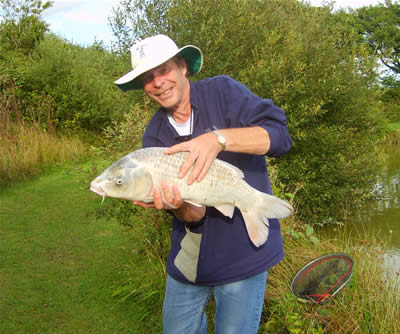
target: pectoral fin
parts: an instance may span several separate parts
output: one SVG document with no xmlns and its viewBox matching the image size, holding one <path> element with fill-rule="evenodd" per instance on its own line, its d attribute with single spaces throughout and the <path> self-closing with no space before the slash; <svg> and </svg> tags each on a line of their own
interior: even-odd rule
<svg viewBox="0 0 400 334">
<path fill-rule="evenodd" d="M 216 209 L 226 216 L 230 217 L 231 218 L 233 217 L 233 213 L 235 208 L 235 206 L 228 204 L 223 204 L 225 205 L 220 205 L 215 207 Z"/>
<path fill-rule="evenodd" d="M 186 200 L 183 202 L 186 202 L 197 207 L 202 207 L 203 205 L 190 201 Z"/>
</svg>

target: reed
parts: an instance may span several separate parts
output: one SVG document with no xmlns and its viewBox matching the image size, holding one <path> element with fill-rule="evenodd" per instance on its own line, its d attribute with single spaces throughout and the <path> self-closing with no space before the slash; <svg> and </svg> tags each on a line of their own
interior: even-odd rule
<svg viewBox="0 0 400 334">
<path fill-rule="evenodd" d="M 282 230 L 286 255 L 283 261 L 269 271 L 265 301 L 259 333 L 263 334 L 296 333 L 302 334 L 347 333 L 400 333 L 400 320 L 395 314 L 400 301 L 399 272 L 388 273 L 388 245 L 375 239 L 369 240 L 365 230 L 356 235 L 350 235 L 341 228 L 337 229 L 333 238 L 320 231 L 316 232 L 311 226 L 296 221 L 296 217 L 290 217 L 282 221 Z M 130 299 L 148 311 L 143 313 L 143 323 L 144 329 L 149 323 L 154 328 L 160 326 L 160 316 L 165 279 L 165 264 L 169 241 L 170 228 L 167 223 L 170 217 L 161 215 L 157 212 L 150 212 L 134 209 L 129 205 L 129 218 L 135 221 L 132 236 L 133 246 L 132 262 L 126 265 L 127 276 L 132 277 L 115 291 L 115 295 L 124 300 Z M 348 253 L 354 259 L 355 267 L 352 279 L 330 302 L 323 306 L 312 303 L 302 303 L 293 296 L 290 287 L 295 274 L 306 264 L 323 255 L 341 252 Z M 213 320 L 215 305 L 212 298 L 207 308 L 207 315 L 210 331 L 213 327 Z M 121 220 L 122 207 L 118 206 L 110 216 Z M 107 211 L 111 208 L 103 208 Z"/>
<path fill-rule="evenodd" d="M 79 139 L 66 136 L 58 136 L 49 133 L 35 124 L 28 124 L 25 122 L 5 122 L 0 127 L 0 165 L 0 186 L 5 186 L 14 181 L 19 181 L 31 177 L 44 168 L 56 163 L 77 159 L 83 156 L 86 151 L 86 147 Z"/>
<path fill-rule="evenodd" d="M 52 105 L 44 96 L 41 102 L 30 106 L 26 112 L 30 114 L 28 122 L 21 111 L 24 108 L 21 103 L 19 96 L 17 83 L 13 80 L 5 81 L 0 97 L 0 187 L 5 186 L 14 181 L 18 181 L 26 179 L 36 174 L 40 170 L 53 164 L 70 160 L 74 160 L 84 156 L 87 152 L 85 144 L 77 138 L 64 135 L 57 135 L 52 118 Z M 40 115 L 46 115 L 46 119 L 44 120 Z M 46 129 L 40 125 L 45 124 Z"/>
<path fill-rule="evenodd" d="M 399 268 L 388 265 L 388 259 L 391 255 L 386 244 L 377 240 L 369 240 L 361 235 L 348 237 L 344 232 L 339 230 L 335 239 L 320 236 L 318 245 L 310 241 L 310 237 L 301 232 L 302 228 L 290 226 L 283 227 L 286 258 L 270 271 L 263 317 L 263 322 L 260 333 L 338 333 L 400 333 L 400 321 L 398 317 L 397 308 L 400 302 Z M 328 303 L 323 306 L 312 303 L 303 303 L 294 298 L 290 289 L 290 284 L 297 271 L 306 264 L 318 257 L 332 252 L 346 252 L 354 259 L 355 267 L 352 279 L 348 285 Z M 296 234 L 297 229 L 301 231 Z"/>
<path fill-rule="evenodd" d="M 383 143 L 389 145 L 400 145 L 400 130 L 396 130 L 398 131 L 389 134 L 384 138 Z"/>
</svg>

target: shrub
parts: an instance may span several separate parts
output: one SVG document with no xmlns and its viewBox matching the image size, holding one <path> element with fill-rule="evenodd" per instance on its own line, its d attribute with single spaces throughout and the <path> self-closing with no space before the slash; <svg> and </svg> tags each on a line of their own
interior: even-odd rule
<svg viewBox="0 0 400 334">
<path fill-rule="evenodd" d="M 290 153 L 281 159 L 271 161 L 271 165 L 278 165 L 276 173 L 276 184 L 284 186 L 283 192 L 297 191 L 295 201 L 298 218 L 321 224 L 343 219 L 346 206 L 355 206 L 366 197 L 379 169 L 379 160 L 376 156 L 376 146 L 382 135 L 383 129 L 379 90 L 376 84 L 375 59 L 341 18 L 332 14 L 329 8 L 315 8 L 295 0 L 251 1 L 208 0 L 196 1 L 148 1 L 123 1 L 117 16 L 112 21 L 121 40 L 120 46 L 129 45 L 134 40 L 157 33 L 166 33 L 180 45 L 193 44 L 201 48 L 205 56 L 205 63 L 199 78 L 220 74 L 228 74 L 247 85 L 257 95 L 271 99 L 286 112 L 289 128 L 294 144 Z M 134 27 L 140 22 L 140 31 Z"/>
<path fill-rule="evenodd" d="M 54 120 L 56 127 L 75 130 L 84 129 L 97 131 L 111 123 L 112 119 L 117 119 L 124 111 L 129 109 L 129 96 L 121 94 L 113 83 L 115 76 L 114 70 L 118 68 L 118 58 L 107 52 L 96 48 L 84 48 L 69 44 L 54 36 L 48 35 L 37 47 L 30 60 L 26 62 L 24 67 L 19 69 L 19 75 L 22 81 L 25 105 L 33 104 L 47 96 L 51 97 L 51 118 Z"/>
</svg>

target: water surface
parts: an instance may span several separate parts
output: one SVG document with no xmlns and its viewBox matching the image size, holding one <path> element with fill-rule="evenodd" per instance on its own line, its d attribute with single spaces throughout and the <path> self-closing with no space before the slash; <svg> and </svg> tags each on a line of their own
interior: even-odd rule
<svg viewBox="0 0 400 334">
<path fill-rule="evenodd" d="M 386 167 L 382 175 L 378 176 L 374 192 L 377 196 L 374 200 L 366 204 L 364 208 L 355 214 L 354 227 L 359 230 L 365 230 L 378 239 L 382 238 L 389 242 L 393 250 L 400 255 L 400 145 L 392 145 L 385 148 L 387 155 Z"/>
</svg>

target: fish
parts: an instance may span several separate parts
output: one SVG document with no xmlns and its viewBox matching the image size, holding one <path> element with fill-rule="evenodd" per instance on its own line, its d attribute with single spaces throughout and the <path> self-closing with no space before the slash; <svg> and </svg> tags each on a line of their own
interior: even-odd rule
<svg viewBox="0 0 400 334">
<path fill-rule="evenodd" d="M 178 178 L 178 172 L 190 152 L 179 152 L 169 155 L 164 154 L 166 147 L 150 147 L 136 150 L 124 156 L 109 167 L 91 182 L 90 190 L 103 197 L 103 202 L 105 197 L 117 198 L 132 201 L 139 201 L 147 203 L 153 202 L 153 189 L 160 186 L 161 182 L 166 182 L 170 187 L 174 184 L 178 187 L 183 201 L 199 206 L 205 205 L 214 207 L 224 215 L 232 218 L 235 208 L 240 209 L 251 242 L 258 248 L 267 241 L 269 232 L 269 218 L 287 218 L 293 211 L 293 207 L 287 202 L 277 197 L 260 191 L 251 186 L 245 181 L 243 171 L 231 164 L 219 159 L 214 160 L 203 180 L 188 185 L 186 181 L 190 171 L 182 178 Z"/>
</svg>

